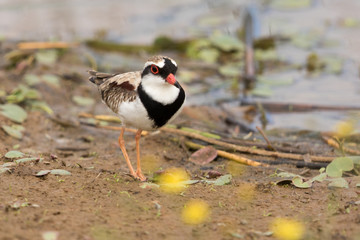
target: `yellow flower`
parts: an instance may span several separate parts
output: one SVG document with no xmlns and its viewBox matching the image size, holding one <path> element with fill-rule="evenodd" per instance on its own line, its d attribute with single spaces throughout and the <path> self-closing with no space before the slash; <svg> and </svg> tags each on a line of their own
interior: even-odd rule
<svg viewBox="0 0 360 240">
<path fill-rule="evenodd" d="M 182 213 L 182 219 L 185 223 L 190 224 L 199 224 L 203 222 L 208 218 L 210 214 L 210 210 L 208 204 L 205 202 L 201 200 L 190 200 L 184 207 Z"/>
<path fill-rule="evenodd" d="M 282 218 L 278 218 L 273 221 L 273 222 L 271 226 L 271 230 L 273 231 L 275 237 L 281 240 L 298 240 L 302 238 L 304 234 L 305 230 L 304 226 L 301 222 L 291 219 Z"/>
<path fill-rule="evenodd" d="M 189 180 L 189 177 L 185 170 L 177 168 L 172 168 L 168 170 L 167 170 L 162 174 L 160 175 L 159 179 L 159 183 L 160 187 L 163 191 L 172 193 L 176 193 L 180 192 L 184 190 L 186 186 L 185 181 Z"/>
<path fill-rule="evenodd" d="M 336 126 L 336 136 L 340 138 L 342 138 L 351 135 L 355 130 L 355 121 L 351 120 L 346 120 L 348 121 L 343 121 L 339 122 Z"/>
</svg>

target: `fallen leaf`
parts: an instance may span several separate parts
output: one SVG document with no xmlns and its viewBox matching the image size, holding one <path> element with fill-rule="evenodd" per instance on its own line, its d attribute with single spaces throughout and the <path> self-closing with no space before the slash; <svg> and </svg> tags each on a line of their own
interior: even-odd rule
<svg viewBox="0 0 360 240">
<path fill-rule="evenodd" d="M 329 187 L 345 188 L 346 188 L 350 187 L 348 186 L 348 182 L 343 178 L 335 178 L 333 179 L 328 179 L 330 182 L 328 186 Z"/>
<path fill-rule="evenodd" d="M 214 160 L 217 156 L 217 151 L 214 147 L 210 146 L 206 146 L 206 147 L 200 149 L 196 151 L 190 156 L 189 161 L 199 165 L 204 165 L 209 163 Z"/>
<path fill-rule="evenodd" d="M 21 139 L 22 137 L 23 136 L 21 131 L 17 129 L 6 125 L 2 125 L 2 129 L 9 135 L 17 139 Z"/>
<path fill-rule="evenodd" d="M 19 164 L 20 163 L 30 162 L 35 161 L 41 161 L 44 159 L 35 157 L 30 157 L 28 158 L 24 158 L 16 160 L 15 159 L 15 163 Z"/>
<path fill-rule="evenodd" d="M 25 154 L 19 151 L 10 151 L 5 154 L 5 158 L 9 158 L 10 159 L 23 157 Z"/>
<path fill-rule="evenodd" d="M 310 188 L 312 185 L 311 179 L 310 181 L 304 181 L 303 177 L 297 176 L 292 179 L 292 181 L 293 185 L 299 188 Z"/>
<path fill-rule="evenodd" d="M 24 77 L 24 81 L 30 86 L 36 85 L 37 84 L 41 82 L 40 78 L 38 78 L 40 77 L 34 74 L 25 74 Z"/>
<path fill-rule="evenodd" d="M 35 176 L 38 177 L 42 177 L 47 175 L 52 171 L 50 170 L 42 170 L 38 172 L 38 174 L 37 172 Z"/>
<path fill-rule="evenodd" d="M 73 96 L 73 98 L 72 98 L 75 103 L 81 106 L 89 106 L 94 104 L 95 103 L 94 99 L 86 97 L 78 96 Z"/>
<path fill-rule="evenodd" d="M 345 171 L 350 171 L 354 168 L 354 164 L 352 159 L 348 157 L 338 157 L 340 158 L 335 158 L 326 168 L 326 172 L 328 176 L 333 177 L 340 178 L 342 175 L 344 170 Z"/>
<path fill-rule="evenodd" d="M 56 87 L 60 87 L 60 84 L 59 77 L 55 75 L 51 74 L 44 74 L 46 75 L 42 75 L 41 78 L 44 82 L 50 85 L 52 85 Z"/>
<path fill-rule="evenodd" d="M 147 182 L 143 182 L 145 183 L 141 183 L 139 186 L 140 188 L 147 189 L 159 188 L 160 186 L 158 184 Z"/>
<path fill-rule="evenodd" d="M 205 182 L 209 184 L 213 184 L 219 186 L 229 184 L 231 182 L 232 176 L 231 174 L 226 174 L 228 175 L 224 175 L 213 181 L 209 180 L 205 180 Z"/>
<path fill-rule="evenodd" d="M 50 174 L 57 175 L 71 175 L 71 173 L 69 171 L 61 169 L 55 169 L 51 170 Z"/>
<path fill-rule="evenodd" d="M 19 106 L 14 104 L 3 104 L 5 105 L 0 105 L 0 110 L 1 108 L 0 114 L 1 114 L 6 117 L 15 122 L 20 123 L 21 123 L 26 120 L 27 116 L 27 114 L 25 110 Z"/>
<path fill-rule="evenodd" d="M 43 240 L 57 240 L 59 236 L 59 232 L 55 231 L 45 231 L 47 232 L 43 232 L 41 235 Z"/>
</svg>

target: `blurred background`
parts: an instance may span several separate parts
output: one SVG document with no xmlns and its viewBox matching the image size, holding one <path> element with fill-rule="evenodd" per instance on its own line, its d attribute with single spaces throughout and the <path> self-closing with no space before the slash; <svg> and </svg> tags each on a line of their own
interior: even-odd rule
<svg viewBox="0 0 360 240">
<path fill-rule="evenodd" d="M 110 0 L 102 1 L 66 0 L 62 1 L 42 0 L 25 1 L 21 0 L 1 0 L 0 5 L 0 38 L 7 41 L 64 41 L 70 43 L 80 43 L 75 47 L 88 63 L 90 57 L 99 69 L 105 71 L 121 71 L 141 69 L 145 58 L 153 53 L 168 54 L 179 60 L 180 65 L 179 78 L 186 86 L 189 97 L 188 105 L 207 105 L 218 106 L 232 112 L 235 118 L 242 118 L 236 114 L 240 103 L 254 105 L 261 104 L 265 107 L 266 123 L 261 123 L 269 128 L 286 128 L 307 129 L 319 131 L 331 131 L 338 121 L 358 116 L 351 110 L 358 110 L 360 106 L 359 62 L 360 58 L 360 20 L 358 13 L 360 2 L 356 1 L 326 0 L 308 0 L 288 1 L 284 0 L 242 1 L 222 1 L 200 0 L 168 1 L 159 0 L 145 1 L 122 1 Z M 254 86 L 251 82 L 248 91 L 243 90 L 250 84 L 243 83 L 247 76 L 245 69 L 245 37 L 253 38 L 252 47 L 254 76 L 257 80 Z M 261 122 L 260 117 L 244 123 L 250 128 Z"/>
</svg>

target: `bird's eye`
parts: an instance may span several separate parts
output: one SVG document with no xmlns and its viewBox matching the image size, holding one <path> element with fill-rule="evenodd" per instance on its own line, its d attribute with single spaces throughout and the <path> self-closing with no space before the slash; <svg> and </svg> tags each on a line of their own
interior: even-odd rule
<svg viewBox="0 0 360 240">
<path fill-rule="evenodd" d="M 151 72 L 154 74 L 158 74 L 159 72 L 159 70 L 157 66 L 153 65 L 151 65 Z"/>
</svg>

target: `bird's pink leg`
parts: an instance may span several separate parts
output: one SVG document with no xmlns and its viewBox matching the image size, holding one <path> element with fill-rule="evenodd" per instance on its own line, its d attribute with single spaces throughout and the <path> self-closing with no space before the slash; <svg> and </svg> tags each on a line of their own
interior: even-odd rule
<svg viewBox="0 0 360 240">
<path fill-rule="evenodd" d="M 137 174 L 135 172 L 133 168 L 129 158 L 125 147 L 125 143 L 123 137 L 125 129 L 126 128 L 122 127 L 118 140 L 119 145 L 125 159 L 129 169 L 130 169 L 130 173 L 133 177 L 137 179 L 139 178 Z"/>
<path fill-rule="evenodd" d="M 146 177 L 142 174 L 140 163 L 140 146 L 139 144 L 141 136 L 142 130 L 140 129 L 139 128 L 135 135 L 136 145 L 137 162 L 137 168 L 136 173 L 138 177 L 142 181 L 146 181 Z"/>
</svg>

